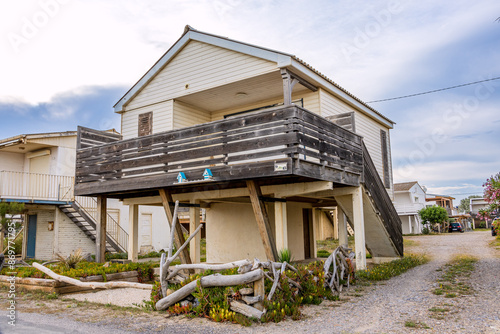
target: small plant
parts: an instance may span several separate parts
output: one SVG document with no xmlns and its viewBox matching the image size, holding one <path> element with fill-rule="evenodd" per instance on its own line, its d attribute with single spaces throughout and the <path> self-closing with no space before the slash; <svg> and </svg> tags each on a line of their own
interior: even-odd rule
<svg viewBox="0 0 500 334">
<path fill-rule="evenodd" d="M 423 229 L 422 227 L 422 234 L 427 235 L 431 234 L 430 233 L 430 229 L 428 227 L 424 227 Z"/>
<path fill-rule="evenodd" d="M 280 250 L 278 256 L 278 262 L 282 262 L 281 263 L 285 262 L 289 263 L 293 261 L 293 258 L 291 252 L 288 248 L 287 248 Z"/>
<path fill-rule="evenodd" d="M 75 251 L 75 252 L 71 253 L 68 257 L 65 257 L 60 254 L 56 254 L 56 257 L 63 266 L 68 269 L 75 269 L 78 264 L 84 260 L 84 258 L 82 254 L 82 250 L 80 248 Z"/>
<path fill-rule="evenodd" d="M 59 297 L 57 293 L 54 292 L 49 294 L 46 297 L 46 299 L 52 300 L 54 299 L 58 299 Z"/>
</svg>

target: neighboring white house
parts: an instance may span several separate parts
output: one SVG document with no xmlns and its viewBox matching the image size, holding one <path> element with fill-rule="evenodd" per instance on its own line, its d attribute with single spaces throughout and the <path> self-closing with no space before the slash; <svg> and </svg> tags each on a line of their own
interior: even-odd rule
<svg viewBox="0 0 500 334">
<path fill-rule="evenodd" d="M 471 198 L 470 201 L 470 213 L 472 218 L 473 228 L 479 227 L 479 223 L 482 221 L 477 215 L 481 209 L 486 209 L 489 205 L 484 198 Z M 489 221 L 486 221 L 486 226 L 490 228 L 491 220 L 487 220 Z"/>
<path fill-rule="evenodd" d="M 421 187 L 417 181 L 412 182 L 398 183 L 394 183 L 394 204 L 402 223 L 402 230 L 404 234 L 416 233 L 415 234 L 421 233 L 422 227 L 421 220 L 418 214 L 418 211 L 426 207 L 426 191 Z"/>
<path fill-rule="evenodd" d="M 0 140 L 0 202 L 23 202 L 26 209 L 23 226 L 23 257 L 50 260 L 57 254 L 67 255 L 80 248 L 85 253 L 95 254 L 95 228 L 92 228 L 92 221 L 96 215 L 96 200 L 91 197 L 75 197 L 73 193 L 74 186 L 77 131 L 34 134 L 26 134 Z M 162 224 L 166 224 L 166 218 L 162 208 L 143 206 L 140 213 L 140 246 L 143 251 L 158 250 L 167 247 L 169 238 L 168 229 L 163 229 Z M 128 225 L 128 207 L 117 200 L 109 200 L 108 205 L 108 245 L 108 251 L 126 251 L 128 239 L 127 231 Z"/>
</svg>

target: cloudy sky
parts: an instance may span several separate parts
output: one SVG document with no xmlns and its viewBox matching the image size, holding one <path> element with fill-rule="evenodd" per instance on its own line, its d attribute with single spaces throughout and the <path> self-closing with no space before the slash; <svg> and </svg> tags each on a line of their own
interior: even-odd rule
<svg viewBox="0 0 500 334">
<path fill-rule="evenodd" d="M 74 130 L 78 124 L 99 129 L 120 128 L 120 117 L 113 113 L 112 106 L 153 64 L 181 35 L 186 24 L 200 30 L 295 54 L 365 101 L 375 101 L 485 80 L 489 81 L 434 93 L 369 104 L 397 123 L 391 135 L 395 182 L 417 180 L 431 192 L 452 195 L 458 199 L 482 192 L 482 184 L 486 178 L 500 171 L 500 79 L 500 42 L 500 2 L 491 0 L 419 1 L 294 0 L 282 1 L 273 0 L 159 1 L 115 0 L 46 0 L 32 1 L 2 0 L 0 7 L 0 139 L 24 133 Z"/>
</svg>

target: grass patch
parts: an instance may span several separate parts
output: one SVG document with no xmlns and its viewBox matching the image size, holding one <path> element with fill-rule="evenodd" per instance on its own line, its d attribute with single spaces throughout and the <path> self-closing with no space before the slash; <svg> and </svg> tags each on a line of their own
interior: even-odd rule
<svg viewBox="0 0 500 334">
<path fill-rule="evenodd" d="M 426 256 L 422 255 L 409 254 L 402 258 L 386 263 L 380 264 L 375 266 L 371 269 L 364 270 L 356 272 L 356 277 L 362 280 L 377 281 L 386 280 L 403 273 L 410 269 L 428 262 L 429 260 Z"/>
<path fill-rule="evenodd" d="M 430 312 L 441 313 L 445 313 L 449 311 L 449 309 L 447 308 L 443 308 L 433 307 L 429 309 Z"/>
<path fill-rule="evenodd" d="M 496 249 L 500 249 L 500 238 L 497 236 L 494 240 L 489 243 L 490 246 Z"/>
<path fill-rule="evenodd" d="M 404 247 L 409 247 L 416 246 L 420 244 L 421 243 L 415 240 L 405 238 L 404 237 L 403 242 Z"/>
<path fill-rule="evenodd" d="M 324 250 L 330 254 L 339 246 L 339 240 L 337 239 L 328 239 L 324 240 L 318 240 L 317 243 L 317 247 L 318 251 Z M 348 239 L 348 247 L 354 250 L 354 236 L 349 236 Z"/>
<path fill-rule="evenodd" d="M 430 327 L 425 324 L 425 323 L 412 320 L 407 320 L 405 323 L 405 327 L 419 329 L 430 329 Z"/>
<path fill-rule="evenodd" d="M 437 295 L 444 295 L 445 298 L 454 298 L 460 295 L 466 295 L 471 293 L 472 289 L 468 284 L 467 280 L 474 270 L 474 265 L 477 261 L 476 258 L 469 256 L 459 255 L 443 267 L 443 275 L 437 280 L 440 284 L 439 288 L 434 289 L 432 292 Z"/>
</svg>

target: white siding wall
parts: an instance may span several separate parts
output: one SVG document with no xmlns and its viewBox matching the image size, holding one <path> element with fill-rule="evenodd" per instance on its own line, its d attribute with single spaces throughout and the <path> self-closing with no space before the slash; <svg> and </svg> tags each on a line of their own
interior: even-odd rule
<svg viewBox="0 0 500 334">
<path fill-rule="evenodd" d="M 53 258 L 54 242 L 54 231 L 48 231 L 48 221 L 55 221 L 55 210 L 41 210 L 39 211 L 30 211 L 29 213 L 30 215 L 37 214 L 36 242 L 35 247 L 35 258 L 42 260 L 49 260 Z"/>
<path fill-rule="evenodd" d="M 321 111 L 320 112 L 321 116 L 325 117 L 338 114 L 355 111 L 352 107 L 322 89 L 319 89 L 319 99 Z"/>
<path fill-rule="evenodd" d="M 276 70 L 276 63 L 197 41 L 190 41 L 143 90 L 125 107 L 129 110 L 200 91 L 213 87 L 237 81 Z"/>
<path fill-rule="evenodd" d="M 83 255 L 89 253 L 95 255 L 96 249 L 95 243 L 73 222 L 62 212 L 57 209 L 57 220 L 56 224 L 58 224 L 57 228 L 58 238 L 58 245 L 54 245 L 55 251 L 65 256 L 67 256 L 79 249 L 81 249 Z"/>
<path fill-rule="evenodd" d="M 178 129 L 187 127 L 199 124 L 207 123 L 211 121 L 211 113 L 197 109 L 184 103 L 178 101 L 174 101 L 173 110 L 173 129 Z"/>
<path fill-rule="evenodd" d="M 13 153 L 9 152 L 0 152 L 0 171 L 16 171 L 20 172 L 24 171 L 24 154 Z"/>
<path fill-rule="evenodd" d="M 380 130 L 386 131 L 387 135 L 389 169 L 391 189 L 389 189 L 389 193 L 392 197 L 392 186 L 393 182 L 392 177 L 392 162 L 390 144 L 390 136 L 389 129 L 385 126 L 353 108 L 347 104 L 336 98 L 324 90 L 320 90 L 320 95 L 321 115 L 325 117 L 338 114 L 355 111 L 355 128 L 357 133 L 363 136 L 364 141 L 377 170 L 382 180 L 384 180 L 383 175 L 382 150 Z"/>
<path fill-rule="evenodd" d="M 138 120 L 139 114 L 150 112 L 153 112 L 153 120 L 152 118 L 153 126 L 152 131 L 155 133 L 171 130 L 173 129 L 173 100 L 169 100 L 163 102 L 132 110 L 122 113 L 122 131 L 123 139 L 128 139 L 138 137 Z"/>
</svg>

